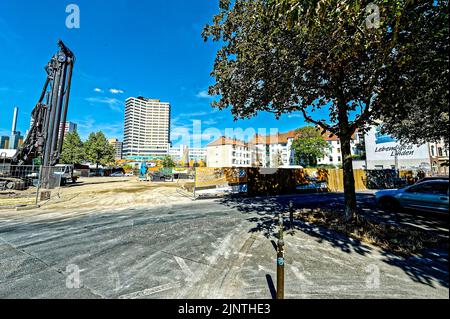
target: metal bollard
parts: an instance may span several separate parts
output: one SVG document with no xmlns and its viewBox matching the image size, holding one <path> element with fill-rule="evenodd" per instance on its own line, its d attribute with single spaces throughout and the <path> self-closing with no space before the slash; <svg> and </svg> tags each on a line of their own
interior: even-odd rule
<svg viewBox="0 0 450 319">
<path fill-rule="evenodd" d="M 284 255 L 284 240 L 283 235 L 284 229 L 283 216 L 284 215 L 280 214 L 280 222 L 279 237 L 277 247 L 277 291 L 276 298 L 279 299 L 284 299 L 284 266 L 285 262 Z"/>
<path fill-rule="evenodd" d="M 292 199 L 289 203 L 289 209 L 290 225 L 290 226 L 291 231 L 294 227 L 294 209 L 293 202 Z"/>
</svg>

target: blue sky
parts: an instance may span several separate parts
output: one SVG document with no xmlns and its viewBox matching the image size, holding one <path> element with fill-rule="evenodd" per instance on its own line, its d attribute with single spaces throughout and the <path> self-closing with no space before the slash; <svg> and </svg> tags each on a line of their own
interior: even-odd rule
<svg viewBox="0 0 450 319">
<path fill-rule="evenodd" d="M 277 128 L 281 131 L 293 129 L 305 124 L 299 113 L 283 117 L 278 121 L 270 114 L 261 114 L 252 119 L 234 122 L 229 110 L 217 111 L 210 106 L 211 98 L 206 95 L 207 87 L 214 82 L 210 75 L 218 45 L 210 42 L 204 43 L 201 34 L 203 27 L 218 10 L 218 0 L 185 0 L 163 1 L 150 0 L 118 1 L 85 0 L 68 2 L 57 0 L 29 1 L 1 0 L 0 8 L 0 135 L 9 135 L 14 106 L 20 106 L 18 127 L 23 133 L 28 129 L 30 113 L 38 98 L 45 79 L 44 66 L 57 50 L 56 42 L 60 37 L 77 56 L 68 119 L 78 124 L 80 136 L 85 139 L 90 132 L 102 130 L 109 138 L 123 139 L 124 102 L 127 97 L 140 95 L 159 99 L 172 104 L 172 140 L 175 145 L 180 143 L 180 136 L 186 132 L 193 133 L 192 120 L 202 120 L 202 131 L 208 128 L 215 128 L 224 133 L 225 128 Z M 80 9 L 80 29 L 68 29 L 65 24 L 66 16 L 66 5 L 76 3 Z M 207 144 L 214 136 L 202 133 L 202 145 Z"/>
</svg>

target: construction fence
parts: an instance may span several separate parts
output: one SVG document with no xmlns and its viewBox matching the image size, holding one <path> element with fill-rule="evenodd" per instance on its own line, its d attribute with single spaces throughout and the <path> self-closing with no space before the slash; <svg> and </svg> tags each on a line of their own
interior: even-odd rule
<svg viewBox="0 0 450 319">
<path fill-rule="evenodd" d="M 22 165 L 18 166 L 4 163 L 0 165 L 0 209 L 12 209 L 27 206 L 35 206 L 43 202 L 48 201 L 55 197 L 59 198 L 61 190 L 61 181 L 63 174 L 63 168 L 59 167 L 47 167 L 35 165 L 26 166 Z"/>
<path fill-rule="evenodd" d="M 197 168 L 195 174 L 194 191 L 194 197 L 234 194 L 243 194 L 251 196 L 274 195 L 288 194 L 306 192 L 344 192 L 343 173 L 343 169 L 311 169 L 257 168 Z M 393 188 L 412 183 L 415 181 L 410 177 L 414 174 L 408 171 L 398 173 L 392 170 L 381 170 L 371 171 L 358 169 L 354 171 L 355 187 L 356 191 L 366 191 L 370 189 L 380 189 Z"/>
</svg>

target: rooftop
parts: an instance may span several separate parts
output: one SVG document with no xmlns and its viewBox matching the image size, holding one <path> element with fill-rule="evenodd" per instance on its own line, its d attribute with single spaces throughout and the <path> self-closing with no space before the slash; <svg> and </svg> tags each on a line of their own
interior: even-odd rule
<svg viewBox="0 0 450 319">
<path fill-rule="evenodd" d="M 207 145 L 208 147 L 211 146 L 229 145 L 248 146 L 248 143 L 245 142 L 237 139 L 235 138 L 230 138 L 223 136 L 218 139 L 214 141 Z"/>
</svg>

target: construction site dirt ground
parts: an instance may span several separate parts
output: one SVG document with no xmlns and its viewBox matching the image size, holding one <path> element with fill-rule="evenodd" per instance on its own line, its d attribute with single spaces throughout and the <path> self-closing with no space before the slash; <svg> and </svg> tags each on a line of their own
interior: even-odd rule
<svg viewBox="0 0 450 319">
<path fill-rule="evenodd" d="M 159 205 L 188 202 L 191 201 L 188 194 L 181 191 L 182 186 L 189 182 L 150 182 L 140 181 L 135 177 L 93 177 L 89 178 L 81 178 L 75 184 L 71 184 L 57 189 L 51 190 L 51 199 L 46 201 L 39 201 L 39 209 L 32 209 L 36 201 L 36 189 L 33 188 L 23 191 L 14 192 L 13 196 L 8 196 L 8 192 L 3 192 L 3 197 L 0 193 L 0 211 L 6 212 L 15 210 L 15 206 L 26 208 L 21 206 L 28 206 L 29 213 L 37 212 L 60 211 L 79 211 L 98 210 L 110 208 L 124 208 L 133 206 L 148 205 Z"/>
</svg>

